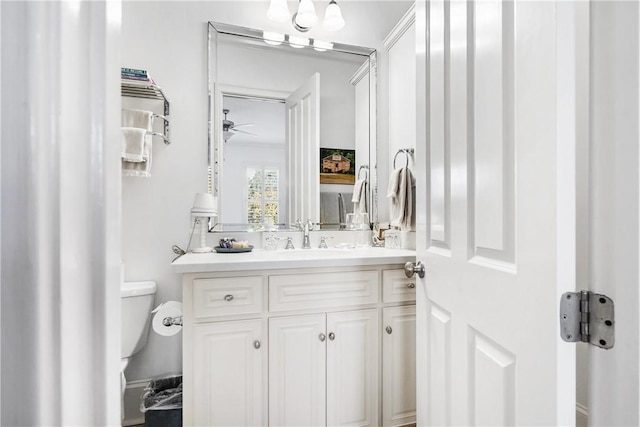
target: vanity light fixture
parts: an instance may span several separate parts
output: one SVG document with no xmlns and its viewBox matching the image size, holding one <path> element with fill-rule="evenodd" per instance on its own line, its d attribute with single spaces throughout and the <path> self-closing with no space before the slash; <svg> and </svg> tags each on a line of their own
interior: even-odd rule
<svg viewBox="0 0 640 427">
<path fill-rule="evenodd" d="M 316 24 L 318 19 L 316 14 L 314 5 L 312 0 L 299 0 L 298 12 L 294 13 L 292 18 L 292 22 L 295 28 L 300 31 L 305 32 L 307 31 Z"/>
<path fill-rule="evenodd" d="M 275 22 L 285 22 L 289 20 L 290 16 L 290 12 L 287 4 L 287 0 L 271 0 L 269 8 L 267 12 L 267 17 L 271 20 Z"/>
<path fill-rule="evenodd" d="M 297 31 L 302 32 L 308 32 L 318 21 L 318 17 L 312 0 L 299 0 L 298 9 L 291 18 L 292 24 Z M 326 8 L 323 23 L 323 28 L 328 31 L 337 31 L 343 28 L 345 24 L 340 8 L 335 0 L 331 0 Z M 289 19 L 290 14 L 286 0 L 270 0 L 270 5 L 266 15 L 271 21 L 282 23 Z"/>
<path fill-rule="evenodd" d="M 337 31 L 343 28 L 345 24 L 341 11 L 335 0 L 331 0 L 325 11 L 325 16 L 323 22 L 323 26 L 325 30 L 332 31 Z"/>
</svg>

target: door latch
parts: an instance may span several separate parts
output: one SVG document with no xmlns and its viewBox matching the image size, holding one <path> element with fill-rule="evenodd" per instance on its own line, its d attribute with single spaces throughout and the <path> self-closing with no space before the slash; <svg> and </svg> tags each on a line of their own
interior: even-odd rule
<svg viewBox="0 0 640 427">
<path fill-rule="evenodd" d="M 579 292 L 568 292 L 562 295 L 560 305 L 560 328 L 561 338 L 567 342 L 585 342 L 606 349 L 614 348 L 615 335 L 614 301 L 605 295 L 584 291 Z"/>
</svg>

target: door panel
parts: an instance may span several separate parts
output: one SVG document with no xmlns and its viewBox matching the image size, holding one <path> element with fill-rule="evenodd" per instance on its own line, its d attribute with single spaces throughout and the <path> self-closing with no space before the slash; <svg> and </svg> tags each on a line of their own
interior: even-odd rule
<svg viewBox="0 0 640 427">
<path fill-rule="evenodd" d="M 379 321 L 377 309 L 327 314 L 327 426 L 378 426 L 379 364 Z"/>
<path fill-rule="evenodd" d="M 289 191 L 289 217 L 290 221 L 311 219 L 314 223 L 319 221 L 319 179 L 320 167 L 319 163 L 320 133 L 320 73 L 314 73 L 305 84 L 300 87 L 285 100 L 286 108 Z"/>
<path fill-rule="evenodd" d="M 248 321 L 225 322 L 197 325 L 193 327 L 193 372 L 207 374 L 194 376 L 193 390 L 198 390 L 193 395 L 193 424 L 212 426 L 258 426 L 264 424 L 262 401 L 263 391 L 263 361 L 265 356 L 263 348 L 255 348 L 254 341 L 267 342 L 262 337 L 262 320 L 250 320 Z"/>
<path fill-rule="evenodd" d="M 429 367 L 431 374 L 429 398 L 430 417 L 434 425 L 451 425 L 451 368 L 452 364 L 451 343 L 451 314 L 434 303 L 431 303 L 429 313 L 429 334 L 428 347 L 430 350 L 430 362 Z"/>
<path fill-rule="evenodd" d="M 325 391 L 326 341 L 318 338 L 325 333 L 325 314 L 273 318 L 269 319 L 269 426 L 325 426 Z"/>
<path fill-rule="evenodd" d="M 416 422 L 416 396 L 415 392 L 416 378 L 416 358 L 415 339 L 416 313 L 415 306 L 383 308 L 383 349 L 382 353 L 383 363 L 382 369 L 383 375 L 382 392 L 383 426 L 399 426 L 411 424 Z"/>
<path fill-rule="evenodd" d="M 557 63 L 557 26 L 564 28 L 554 2 L 437 0 L 417 3 L 418 53 L 418 92 L 427 94 L 417 105 L 419 120 L 427 123 L 418 132 L 416 176 L 425 178 L 416 207 L 427 214 L 418 216 L 417 258 L 427 266 L 427 275 L 417 283 L 418 425 L 547 425 L 572 424 L 575 405 L 570 373 L 575 372 L 575 353 L 560 341 L 557 331 L 558 295 L 576 286 L 571 280 L 557 280 L 562 269 L 575 268 L 575 258 L 570 250 L 559 254 L 558 247 L 571 247 L 571 235 L 559 233 L 559 218 L 563 218 L 563 227 L 576 228 L 570 199 L 562 199 L 561 184 L 575 183 L 575 175 L 564 173 L 561 180 L 556 170 L 571 171 L 576 157 L 558 156 L 559 144 L 576 144 L 574 140 L 557 136 L 558 112 L 576 108 L 563 97 L 572 91 L 571 85 L 557 85 L 564 71 Z"/>
</svg>

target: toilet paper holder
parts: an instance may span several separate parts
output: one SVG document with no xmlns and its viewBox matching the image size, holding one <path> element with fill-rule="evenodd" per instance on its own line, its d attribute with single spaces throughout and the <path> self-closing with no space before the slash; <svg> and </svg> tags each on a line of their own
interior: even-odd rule
<svg viewBox="0 0 640 427">
<path fill-rule="evenodd" d="M 183 324 L 183 316 L 179 316 L 175 317 L 167 317 L 163 318 L 162 323 L 164 326 L 169 327 L 175 325 L 182 326 Z"/>
</svg>

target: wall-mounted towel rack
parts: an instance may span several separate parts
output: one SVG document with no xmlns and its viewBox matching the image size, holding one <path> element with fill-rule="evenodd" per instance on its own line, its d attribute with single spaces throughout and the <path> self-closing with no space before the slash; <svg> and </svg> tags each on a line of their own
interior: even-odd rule
<svg viewBox="0 0 640 427">
<path fill-rule="evenodd" d="M 139 81 L 124 79 L 121 82 L 121 95 L 127 97 L 150 99 L 159 100 L 163 101 L 164 111 L 164 115 L 154 114 L 152 118 L 158 118 L 164 121 L 164 132 L 151 132 L 150 134 L 154 136 L 158 136 L 163 138 L 165 144 L 170 144 L 170 124 L 169 120 L 170 110 L 170 104 L 162 89 L 158 86 L 152 83 L 144 81 Z"/>
<path fill-rule="evenodd" d="M 396 153 L 394 157 L 393 163 L 393 167 L 395 170 L 396 166 L 396 161 L 397 157 L 400 153 L 404 153 L 406 157 L 406 163 L 405 167 L 409 167 L 409 157 L 413 158 L 414 152 L 415 152 L 414 148 L 400 148 Z"/>
<path fill-rule="evenodd" d="M 367 178 L 369 166 L 365 164 L 366 165 L 361 165 L 358 170 L 357 179 L 360 179 L 360 173 L 364 168 L 365 172 L 365 179 Z"/>
</svg>

